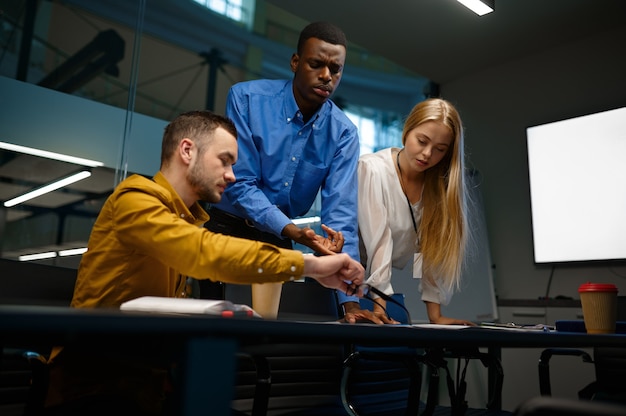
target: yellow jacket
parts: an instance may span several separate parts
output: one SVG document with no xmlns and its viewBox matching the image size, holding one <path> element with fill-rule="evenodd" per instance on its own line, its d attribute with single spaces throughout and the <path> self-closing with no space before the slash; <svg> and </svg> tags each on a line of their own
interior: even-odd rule
<svg viewBox="0 0 626 416">
<path fill-rule="evenodd" d="M 88 246 L 88 251 L 84 254 L 80 265 L 72 303 L 73 307 L 118 307 L 122 302 L 143 296 L 185 297 L 186 276 L 230 283 L 250 284 L 256 282 L 272 282 L 292 280 L 302 275 L 304 264 L 302 252 L 281 249 L 269 244 L 212 233 L 201 226 L 210 218 L 197 202 L 189 210 L 162 174 L 158 172 L 152 180 L 135 174 L 119 184 L 104 205 L 93 227 Z"/>
</svg>

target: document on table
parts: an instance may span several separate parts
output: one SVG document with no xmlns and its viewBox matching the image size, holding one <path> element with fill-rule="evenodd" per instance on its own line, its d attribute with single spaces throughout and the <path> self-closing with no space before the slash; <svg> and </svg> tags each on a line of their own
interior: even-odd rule
<svg viewBox="0 0 626 416">
<path fill-rule="evenodd" d="M 502 323 L 486 322 L 482 322 L 479 327 L 489 329 L 509 330 L 518 331 L 541 331 L 546 332 L 555 331 L 555 327 L 553 326 L 543 324 L 539 324 L 521 325 L 513 323 Z"/>
<path fill-rule="evenodd" d="M 200 314 L 217 315 L 227 317 L 260 317 L 260 315 L 247 305 L 239 304 L 235 304 L 227 300 L 215 300 L 203 299 L 144 296 L 125 302 L 120 306 L 120 310 L 127 311 L 154 312 L 181 314 Z"/>
<path fill-rule="evenodd" d="M 410 325 L 413 327 L 420 328 L 431 328 L 440 329 L 455 330 L 462 329 L 471 328 L 471 326 L 465 325 L 454 325 L 432 324 L 427 323 L 429 324 L 424 323 L 426 324 L 414 324 Z"/>
<path fill-rule="evenodd" d="M 505 323 L 483 322 L 476 326 L 460 325 L 453 325 L 431 324 L 426 323 L 422 324 L 412 324 L 411 327 L 422 328 L 431 328 L 453 330 L 466 329 L 471 328 L 504 330 L 517 331 L 540 331 L 547 332 L 554 331 L 556 327 L 543 324 L 525 325 L 520 325 L 512 323 Z"/>
</svg>

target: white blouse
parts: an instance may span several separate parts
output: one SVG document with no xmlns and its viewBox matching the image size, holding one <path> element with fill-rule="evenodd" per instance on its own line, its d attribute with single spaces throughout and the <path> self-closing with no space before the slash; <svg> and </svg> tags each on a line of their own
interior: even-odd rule
<svg viewBox="0 0 626 416">
<path fill-rule="evenodd" d="M 408 261 L 412 261 L 417 247 L 417 237 L 409 209 L 409 204 L 401 186 L 400 180 L 396 172 L 394 156 L 399 149 L 395 148 L 386 148 L 375 153 L 362 155 L 359 160 L 358 167 L 359 190 L 358 195 L 358 221 L 360 236 L 361 260 L 366 259 L 366 282 L 387 294 L 394 293 L 391 283 L 392 267 L 403 269 Z M 420 279 L 420 289 L 422 293 L 422 300 L 442 304 L 449 304 L 452 293 L 438 284 L 434 285 L 427 279 Z M 422 213 L 421 200 L 411 206 L 418 228 Z"/>
</svg>

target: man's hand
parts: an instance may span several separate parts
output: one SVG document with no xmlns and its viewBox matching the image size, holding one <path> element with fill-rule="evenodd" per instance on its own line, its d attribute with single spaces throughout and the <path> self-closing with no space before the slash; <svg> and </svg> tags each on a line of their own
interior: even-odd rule
<svg viewBox="0 0 626 416">
<path fill-rule="evenodd" d="M 342 250 L 345 241 L 342 232 L 338 232 L 332 229 L 324 224 L 322 224 L 321 227 L 326 232 L 327 236 L 325 239 L 320 236 L 316 236 L 322 240 L 320 242 L 318 239 L 318 242 L 331 251 L 335 253 L 340 253 Z"/>
<path fill-rule="evenodd" d="M 308 227 L 300 228 L 293 224 L 288 224 L 282 231 L 282 235 L 300 244 L 305 245 L 321 255 L 328 255 L 341 252 L 344 244 L 344 238 L 342 232 L 336 232 L 323 224 L 322 227 L 328 234 L 327 238 L 317 235 L 314 230 Z"/>
<path fill-rule="evenodd" d="M 364 323 L 387 324 L 399 324 L 399 322 L 392 319 L 388 318 L 385 312 L 381 310 L 370 311 L 361 309 L 359 304 L 356 302 L 347 302 L 343 304 L 345 313 L 343 321 L 347 323 Z"/>
<path fill-rule="evenodd" d="M 311 255 L 304 255 L 304 268 L 303 275 L 311 277 L 318 281 L 323 286 L 343 291 L 344 293 L 348 291 L 351 285 L 360 285 L 363 281 L 365 272 L 363 266 L 358 262 L 352 259 L 345 252 L 330 256 L 323 256 L 319 257 Z"/>
</svg>

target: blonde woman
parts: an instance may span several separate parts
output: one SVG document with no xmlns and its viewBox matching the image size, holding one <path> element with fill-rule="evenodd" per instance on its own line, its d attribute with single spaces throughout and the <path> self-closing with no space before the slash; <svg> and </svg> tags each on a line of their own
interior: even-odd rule
<svg viewBox="0 0 626 416">
<path fill-rule="evenodd" d="M 361 261 L 366 267 L 366 282 L 387 294 L 393 293 L 391 282 L 392 267 L 403 268 L 409 261 L 413 262 L 413 277 L 420 279 L 420 288 L 430 322 L 440 324 L 457 324 L 474 325 L 469 321 L 447 317 L 441 314 L 441 304 L 447 304 L 459 283 L 468 237 L 467 199 L 464 172 L 463 130 L 461 118 L 452 104 L 443 99 L 431 98 L 417 104 L 406 119 L 402 135 L 403 148 L 387 148 L 374 153 L 361 156 L 358 167 L 359 192 L 358 201 L 358 222 L 360 237 Z M 384 313 L 385 301 L 379 298 L 373 314 L 360 309 L 357 302 L 344 303 L 347 322 L 369 320 L 378 323 L 391 323 Z"/>
</svg>

